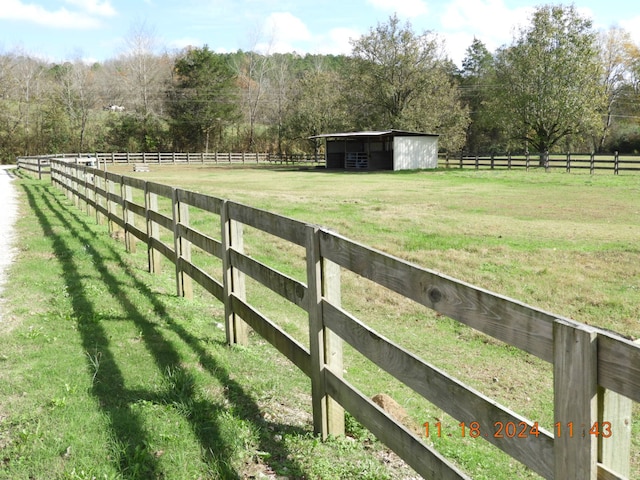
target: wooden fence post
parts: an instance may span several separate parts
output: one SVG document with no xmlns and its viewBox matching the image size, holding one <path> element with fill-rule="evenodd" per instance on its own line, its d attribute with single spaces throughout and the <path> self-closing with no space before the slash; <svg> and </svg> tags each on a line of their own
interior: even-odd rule
<svg viewBox="0 0 640 480">
<path fill-rule="evenodd" d="M 312 400 L 314 427 L 314 431 L 324 439 L 331 435 L 344 435 L 344 409 L 334 400 L 327 395 L 324 378 L 324 368 L 330 369 L 333 374 L 341 378 L 343 373 L 342 344 L 342 339 L 337 335 L 324 326 L 323 307 L 323 298 L 339 308 L 341 302 L 340 283 L 340 266 L 323 258 L 320 251 L 319 234 L 319 228 L 312 226 L 307 226 L 307 242 L 306 246 L 307 256 L 308 308 L 311 366 Z"/>
<path fill-rule="evenodd" d="M 96 208 L 96 198 L 95 179 L 95 175 L 89 170 L 89 166 L 85 170 L 85 195 L 87 199 L 86 206 L 88 216 L 96 216 L 97 221 Z"/>
<path fill-rule="evenodd" d="M 131 186 L 124 184 L 125 177 L 121 177 L 121 197 L 123 201 L 122 211 L 125 235 L 125 247 L 127 252 L 134 253 L 136 252 L 136 238 L 129 230 L 129 226 L 135 226 L 135 214 L 127 208 L 127 202 L 129 202 L 133 199 Z"/>
<path fill-rule="evenodd" d="M 223 273 L 223 290 L 225 314 L 225 328 L 228 345 L 237 344 L 244 345 L 248 343 L 248 326 L 233 310 L 231 304 L 231 294 L 243 300 L 246 298 L 244 274 L 231 265 L 231 248 L 243 253 L 243 224 L 231 219 L 229 213 L 229 201 L 224 200 L 221 207 L 221 234 Z"/>
<path fill-rule="evenodd" d="M 191 258 L 191 243 L 181 236 L 180 225 L 189 226 L 189 214 L 188 205 L 182 202 L 179 196 L 179 190 L 173 187 L 172 192 L 173 231 L 177 289 L 177 295 L 190 299 L 193 298 L 193 291 L 192 280 L 184 271 L 182 267 L 182 261 L 190 262 Z"/>
<path fill-rule="evenodd" d="M 526 171 L 529 171 L 530 165 L 530 156 L 529 151 L 526 151 L 525 162 Z"/>
<path fill-rule="evenodd" d="M 614 153 L 614 174 L 617 175 L 619 174 L 619 153 L 620 152 L 616 151 Z"/>
<path fill-rule="evenodd" d="M 545 170 L 545 172 L 548 172 L 550 167 L 549 158 L 549 152 L 547 151 L 546 150 L 543 154 L 543 162 Z"/>
<path fill-rule="evenodd" d="M 116 216 L 117 204 L 112 200 L 108 196 L 107 200 L 108 224 L 108 228 L 110 233 L 114 233 L 117 228 L 117 223 L 112 219 Z M 115 182 L 105 177 L 105 181 L 108 187 L 108 195 L 115 195 Z"/>
<path fill-rule="evenodd" d="M 145 188 L 144 192 L 145 198 L 145 204 L 146 224 L 148 239 L 147 247 L 148 253 L 148 264 L 149 272 L 157 274 L 161 272 L 161 256 L 159 251 L 153 247 L 154 241 L 159 241 L 159 225 L 151 219 L 151 211 L 158 212 L 158 198 L 157 194 L 151 192 L 149 188 L 149 182 L 145 182 Z"/>
<path fill-rule="evenodd" d="M 462 169 L 463 167 L 463 160 L 464 152 L 462 149 L 460 152 L 459 164 L 459 168 Z"/>
<path fill-rule="evenodd" d="M 566 159 L 566 172 L 569 173 L 570 173 L 571 169 L 571 153 L 569 152 L 567 152 Z"/>
<path fill-rule="evenodd" d="M 590 433 L 591 427 L 598 421 L 597 398 L 597 334 L 595 330 L 583 325 L 576 326 L 564 320 L 555 319 L 553 327 L 553 335 L 554 407 L 554 479 L 568 479 L 597 480 L 597 459 L 598 437 Z"/>
<path fill-rule="evenodd" d="M 99 175 L 94 175 L 94 198 L 96 207 L 95 211 L 96 215 L 96 223 L 101 226 L 104 222 L 104 216 L 100 211 L 104 204 L 103 200 L 104 196 L 98 193 L 98 189 L 105 190 L 105 182 L 104 178 Z M 106 165 L 106 158 L 104 161 Z"/>
<path fill-rule="evenodd" d="M 590 156 L 590 174 L 594 174 L 595 168 L 595 152 L 592 152 Z"/>
<path fill-rule="evenodd" d="M 632 407 L 632 399 L 598 386 L 598 420 L 601 431 L 605 428 L 610 427 L 611 435 L 606 438 L 602 435 L 598 436 L 598 461 L 604 465 L 607 469 L 625 477 L 630 477 L 631 441 Z M 635 344 L 640 344 L 640 340 L 636 340 Z"/>
</svg>

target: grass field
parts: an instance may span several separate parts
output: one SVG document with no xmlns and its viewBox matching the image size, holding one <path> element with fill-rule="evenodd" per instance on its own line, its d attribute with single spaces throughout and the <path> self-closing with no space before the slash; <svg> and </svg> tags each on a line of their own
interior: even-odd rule
<svg viewBox="0 0 640 480">
<path fill-rule="evenodd" d="M 352 440 L 332 440 L 324 445 L 310 434 L 309 381 L 255 336 L 248 348 L 224 348 L 221 305 L 199 293 L 193 303 L 175 297 L 170 269 L 160 277 L 146 274 L 144 252 L 131 255 L 55 191 L 39 182 L 23 179 L 24 211 L 20 221 L 21 251 L 11 275 L 8 297 L 9 322 L 3 325 L 0 382 L 0 478 L 237 478 L 274 474 L 294 478 L 404 478 L 411 474 L 353 421 L 348 422 Z M 640 337 L 640 247 L 640 176 L 461 170 L 449 171 L 361 174 L 286 169 L 152 166 L 151 172 L 135 175 L 230 199 L 331 228 L 348 237 L 432 269 L 575 320 L 615 330 L 634 339 Z M 510 408 L 549 427 L 552 423 L 551 369 L 541 361 L 351 276 L 343 275 L 343 303 L 383 334 Z M 538 478 L 481 440 L 460 437 L 456 423 L 347 349 L 345 356 L 345 377 L 367 394 L 388 393 L 405 407 L 416 425 L 441 420 L 445 435 L 429 440 L 475 478 Z M 247 249 L 290 275 L 300 275 L 301 253 L 248 231 Z M 249 284 L 249 295 L 294 335 L 305 338 L 304 316 Z M 639 411 L 635 404 L 631 478 L 640 479 Z M 212 229 L 205 217 L 195 216 L 192 223 Z M 113 171 L 130 174 L 129 166 Z"/>
</svg>

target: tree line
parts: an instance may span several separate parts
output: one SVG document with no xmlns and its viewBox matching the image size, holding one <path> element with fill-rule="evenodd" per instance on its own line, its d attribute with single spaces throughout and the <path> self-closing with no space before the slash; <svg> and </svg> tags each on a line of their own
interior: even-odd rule
<svg viewBox="0 0 640 480">
<path fill-rule="evenodd" d="M 529 23 L 516 32 L 511 43 L 490 52 L 479 38 L 473 40 L 459 69 L 445 54 L 441 39 L 436 32 L 415 32 L 409 22 L 403 23 L 394 15 L 354 41 L 350 55 L 272 54 L 250 50 L 216 54 L 206 46 L 169 53 L 160 51 L 153 34 L 143 27 L 131 31 L 125 51 L 114 59 L 89 65 L 79 59 L 54 65 L 18 50 L 0 54 L 0 158 L 7 163 L 19 155 L 100 151 L 180 151 L 184 152 L 237 151 L 288 153 L 310 152 L 320 147 L 308 137 L 336 131 L 400 129 L 440 134 L 440 150 L 473 152 L 618 151 L 627 153 L 640 152 L 640 48 L 631 39 L 629 33 L 615 26 L 601 33 L 572 6 L 552 5 L 537 7 Z"/>
</svg>

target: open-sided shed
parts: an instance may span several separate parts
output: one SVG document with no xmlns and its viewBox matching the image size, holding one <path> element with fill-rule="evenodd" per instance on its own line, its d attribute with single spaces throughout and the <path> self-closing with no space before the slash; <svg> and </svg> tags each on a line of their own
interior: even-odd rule
<svg viewBox="0 0 640 480">
<path fill-rule="evenodd" d="M 313 139 L 324 139 L 326 143 L 325 154 L 326 168 L 333 169 L 342 169 L 359 171 L 388 170 L 427 169 L 437 167 L 438 139 L 437 134 L 404 131 L 400 130 L 388 130 L 386 131 L 369 131 L 323 134 L 309 137 Z"/>
</svg>

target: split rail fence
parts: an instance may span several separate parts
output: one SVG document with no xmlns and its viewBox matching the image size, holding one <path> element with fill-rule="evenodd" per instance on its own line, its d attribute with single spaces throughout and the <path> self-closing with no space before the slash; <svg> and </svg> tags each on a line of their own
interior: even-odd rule
<svg viewBox="0 0 640 480">
<path fill-rule="evenodd" d="M 546 153 L 542 157 L 538 154 L 534 155 L 529 154 L 517 155 L 505 154 L 501 155 L 487 154 L 480 154 L 470 155 L 463 152 L 456 156 L 445 153 L 439 155 L 439 166 L 446 168 L 502 169 L 518 169 L 543 168 L 547 171 L 554 170 L 561 170 L 569 173 L 576 170 L 589 170 L 590 175 L 598 171 L 610 171 L 617 175 L 624 171 L 640 173 L 640 156 L 621 155 L 617 152 L 610 154 L 598 154 L 594 153 L 586 154 L 573 153 L 559 154 Z"/>
<path fill-rule="evenodd" d="M 604 426 L 609 421 L 613 435 L 557 436 L 541 427 L 538 435 L 524 438 L 486 438 L 493 444 L 546 479 L 626 479 L 629 475 L 632 402 L 640 402 L 640 345 L 615 334 L 566 319 L 443 275 L 370 248 L 318 226 L 299 221 L 231 201 L 76 164 L 51 159 L 51 180 L 78 206 L 100 221 L 106 220 L 124 230 L 126 249 L 133 250 L 138 240 L 147 246 L 150 272 L 158 272 L 161 255 L 175 265 L 178 295 L 190 297 L 194 280 L 224 304 L 226 337 L 229 344 L 247 342 L 247 325 L 261 335 L 310 378 L 314 428 L 323 438 L 344 433 L 344 409 L 428 480 L 470 478 L 412 431 L 400 424 L 343 378 L 342 342 L 346 342 L 376 365 L 461 422 L 477 422 L 485 432 L 495 428 L 496 422 L 533 427 L 534 422 L 502 406 L 381 335 L 340 305 L 340 272 L 344 268 L 432 309 L 553 364 L 554 422 Z M 280 272 L 244 253 L 242 228 L 246 225 L 275 236 L 306 249 L 306 284 Z M 309 346 L 293 338 L 246 299 L 245 282 L 247 275 L 308 312 Z M 207 235 L 189 225 L 189 210 L 196 208 L 220 220 L 220 238 Z M 215 276 L 190 262 L 192 245 L 221 260 L 222 268 Z M 172 232 L 173 241 L 160 240 L 159 227 Z M 158 207 L 158 200 L 171 205 L 171 215 L 163 214 Z"/>
<path fill-rule="evenodd" d="M 18 166 L 37 174 L 40 179 L 45 175 L 50 174 L 50 159 L 68 159 L 77 163 L 90 164 L 97 167 L 113 164 L 196 164 L 201 163 L 212 164 L 248 164 L 252 163 L 265 164 L 324 164 L 324 156 L 316 154 L 285 154 L 263 153 L 224 153 L 218 152 L 204 153 L 151 152 L 133 153 L 78 153 L 57 155 L 29 156 L 18 157 Z"/>
</svg>

